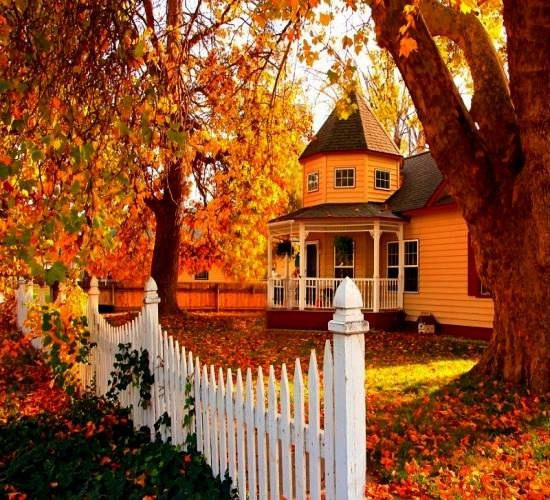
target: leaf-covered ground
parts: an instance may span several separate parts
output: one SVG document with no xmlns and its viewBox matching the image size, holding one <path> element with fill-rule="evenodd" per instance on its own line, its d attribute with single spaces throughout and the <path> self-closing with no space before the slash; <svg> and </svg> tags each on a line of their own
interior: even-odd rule
<svg viewBox="0 0 550 500">
<path fill-rule="evenodd" d="M 550 401 L 548 396 L 535 396 L 514 390 L 504 384 L 476 380 L 467 374 L 485 348 L 485 344 L 431 336 L 424 337 L 409 333 L 380 333 L 366 335 L 367 438 L 368 474 L 367 496 L 371 498 L 518 498 L 541 499 L 550 497 Z M 284 361 L 291 374 L 297 356 L 306 369 L 310 351 L 314 347 L 321 362 L 325 339 L 331 337 L 325 332 L 266 330 L 262 315 L 243 315 L 193 313 L 163 318 L 164 327 L 205 362 L 225 367 L 255 368 L 260 365 L 265 369 L 272 363 L 278 368 Z M 9 336 L 0 326 L 0 424 L 11 416 L 32 415 L 45 411 L 62 414 L 69 401 L 64 394 L 51 386 L 47 369 L 16 336 Z M 126 321 L 127 315 L 110 318 L 115 323 Z"/>
<path fill-rule="evenodd" d="M 369 480 L 366 494 L 373 498 L 519 498 L 542 499 L 550 497 L 550 398 L 518 392 L 502 383 L 477 381 L 468 374 L 485 348 L 485 343 L 407 333 L 379 333 L 366 334 L 367 441 Z M 311 349 L 315 348 L 321 361 L 325 340 L 331 336 L 326 332 L 266 330 L 263 316 L 202 313 L 192 313 L 164 318 L 164 327 L 205 362 L 225 367 L 240 368 L 286 364 L 292 372 L 296 356 L 306 368 Z"/>
</svg>

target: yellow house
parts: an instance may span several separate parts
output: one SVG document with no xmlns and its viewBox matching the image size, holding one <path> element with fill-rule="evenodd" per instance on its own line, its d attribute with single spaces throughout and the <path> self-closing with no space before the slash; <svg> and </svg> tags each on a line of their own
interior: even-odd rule
<svg viewBox="0 0 550 500">
<path fill-rule="evenodd" d="M 356 96 L 357 110 L 346 120 L 340 120 L 334 110 L 300 157 L 303 168 L 303 208 L 269 221 L 268 268 L 272 271 L 268 281 L 268 297 L 267 324 L 273 328 L 325 328 L 332 315 L 332 298 L 339 283 L 346 276 L 352 277 L 363 295 L 365 314 L 372 327 L 389 328 L 396 325 L 399 318 L 415 323 L 420 315 L 432 314 L 443 332 L 487 339 L 492 329 L 493 304 L 489 294 L 480 284 L 469 247 L 467 227 L 454 200 L 445 190 L 445 182 L 430 153 L 426 152 L 404 159 L 363 98 Z M 275 271 L 273 247 L 296 248 L 297 253 L 290 271 Z"/>
</svg>

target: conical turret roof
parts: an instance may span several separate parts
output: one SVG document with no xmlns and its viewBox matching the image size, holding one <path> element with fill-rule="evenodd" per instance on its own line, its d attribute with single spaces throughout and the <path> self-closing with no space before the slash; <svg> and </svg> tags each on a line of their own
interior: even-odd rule
<svg viewBox="0 0 550 500">
<path fill-rule="evenodd" d="M 401 155 L 400 151 L 384 129 L 363 97 L 355 93 L 351 95 L 352 102 L 357 104 L 358 109 L 346 119 L 340 119 L 335 108 L 321 127 L 314 138 L 308 145 L 300 157 L 302 159 L 316 154 L 341 151 L 351 151 L 366 150 L 394 155 Z"/>
</svg>

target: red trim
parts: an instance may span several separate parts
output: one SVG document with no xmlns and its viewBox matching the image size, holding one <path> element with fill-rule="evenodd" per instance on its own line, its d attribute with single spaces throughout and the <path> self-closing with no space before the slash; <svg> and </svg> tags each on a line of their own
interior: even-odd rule
<svg viewBox="0 0 550 500">
<path fill-rule="evenodd" d="M 402 214 L 409 217 L 419 215 L 429 214 L 447 211 L 451 209 L 458 209 L 458 206 L 455 200 L 451 202 L 446 204 L 432 206 L 430 207 L 425 207 L 403 211 Z"/>
<path fill-rule="evenodd" d="M 328 331 L 328 322 L 333 319 L 334 310 L 299 311 L 301 310 L 266 310 L 266 325 L 268 329 L 320 330 L 323 331 Z M 369 322 L 370 328 L 376 329 L 387 330 L 397 329 L 403 327 L 400 323 L 400 313 L 397 311 L 385 311 L 377 313 L 369 312 L 364 312 L 365 319 Z"/>
<path fill-rule="evenodd" d="M 473 340 L 479 340 L 490 341 L 492 334 L 492 328 L 467 326 L 461 325 L 443 324 L 437 323 L 437 335 L 446 335 L 459 338 L 463 338 Z M 414 321 L 406 321 L 405 325 L 407 330 L 412 331 L 417 331 L 417 323 Z M 418 334 L 424 336 L 424 334 Z"/>
<path fill-rule="evenodd" d="M 432 194 L 428 200 L 425 205 L 425 208 L 428 208 L 432 206 L 435 202 L 441 198 L 441 196 L 444 192 L 448 185 L 447 181 L 446 180 L 442 180 L 439 185 Z"/>
</svg>

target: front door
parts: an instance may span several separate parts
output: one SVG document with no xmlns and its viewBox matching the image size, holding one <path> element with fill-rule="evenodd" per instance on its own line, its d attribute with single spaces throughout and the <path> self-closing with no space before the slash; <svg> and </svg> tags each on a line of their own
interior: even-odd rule
<svg viewBox="0 0 550 500">
<path fill-rule="evenodd" d="M 306 243 L 306 278 L 318 278 L 318 242 L 312 242 L 310 243 Z M 306 306 L 315 306 L 317 295 L 317 281 L 314 279 L 306 279 Z"/>
</svg>

